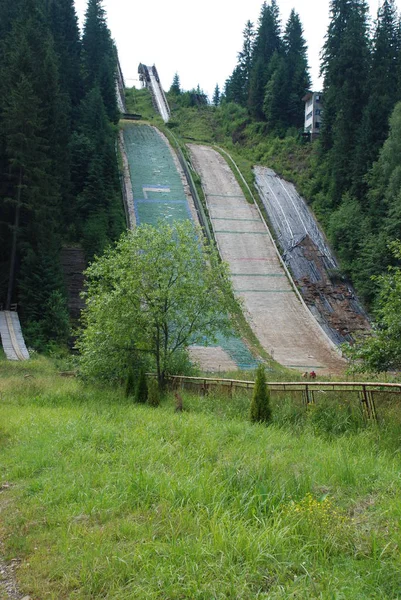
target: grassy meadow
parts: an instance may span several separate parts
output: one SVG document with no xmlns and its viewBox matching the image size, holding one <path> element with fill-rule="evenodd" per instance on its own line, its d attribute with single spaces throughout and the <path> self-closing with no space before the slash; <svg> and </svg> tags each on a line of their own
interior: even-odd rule
<svg viewBox="0 0 401 600">
<path fill-rule="evenodd" d="M 0 535 L 6 560 L 20 559 L 17 575 L 20 590 L 34 600 L 88 599 L 92 598 L 165 600 L 202 599 L 392 599 L 401 598 L 400 557 L 401 533 L 401 429 L 393 419 L 378 426 L 368 425 L 344 402 L 317 405 L 308 409 L 285 398 L 273 402 L 274 423 L 268 427 L 248 423 L 249 397 L 239 395 L 232 398 L 216 394 L 202 398 L 183 391 L 184 413 L 175 413 L 174 395 L 168 395 L 157 409 L 131 403 L 119 389 L 97 388 L 60 375 L 53 362 L 39 358 L 24 364 L 0 361 Z"/>
</svg>

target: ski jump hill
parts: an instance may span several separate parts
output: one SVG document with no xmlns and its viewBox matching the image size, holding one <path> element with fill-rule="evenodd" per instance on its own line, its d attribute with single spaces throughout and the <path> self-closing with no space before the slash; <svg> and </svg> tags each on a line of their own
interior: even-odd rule
<svg viewBox="0 0 401 600">
<path fill-rule="evenodd" d="M 229 266 L 235 292 L 242 301 L 245 318 L 264 349 L 278 362 L 286 367 L 304 371 L 314 370 L 321 374 L 338 374 L 343 371 L 346 363 L 340 355 L 336 342 L 343 341 L 344 335 L 337 332 L 335 325 L 320 314 L 317 306 L 306 305 L 290 272 L 278 249 L 257 203 L 250 204 L 246 199 L 228 162 L 222 152 L 208 146 L 193 144 L 188 145 L 190 165 L 179 152 L 173 149 L 168 140 L 155 126 L 125 120 L 120 135 L 120 145 L 124 169 L 122 187 L 128 227 L 132 228 L 141 223 L 156 224 L 160 218 L 171 220 L 191 219 L 202 226 L 206 234 L 214 240 L 222 258 Z M 218 336 L 217 344 L 193 347 L 189 350 L 204 371 L 224 371 L 255 368 L 258 362 L 242 339 L 232 334 L 230 338 Z M 0 311 L 0 333 L 6 357 L 11 360 L 25 360 L 29 358 L 22 334 L 17 311 Z M 139 64 L 140 79 L 150 91 L 155 108 L 166 124 L 170 117 L 170 109 L 156 67 Z M 272 189 L 272 182 L 267 179 L 272 173 L 258 170 L 256 174 L 256 181 L 264 205 L 273 225 L 279 221 L 275 216 L 277 194 L 266 193 L 266 187 Z M 124 118 L 126 111 L 123 74 L 118 64 L 117 77 L 118 104 Z M 191 168 L 200 175 L 209 220 L 198 197 L 191 176 Z M 293 203 L 285 207 L 290 216 L 282 221 L 288 224 L 299 210 Z M 299 246 L 303 240 L 313 238 L 308 232 L 295 243 L 292 237 L 292 247 Z M 356 305 L 347 311 L 365 317 Z M 336 266 L 335 259 L 329 258 L 330 266 Z M 284 203 L 280 203 L 279 212 L 282 217 Z M 275 234 L 280 236 L 280 227 L 275 227 Z M 127 119 L 137 118 L 139 115 L 127 115 Z M 315 225 L 312 217 L 311 231 Z"/>
<path fill-rule="evenodd" d="M 245 317 L 262 346 L 278 362 L 284 366 L 302 371 L 313 370 L 322 374 L 340 374 L 346 365 L 335 343 L 318 322 L 303 300 L 279 252 L 257 203 L 251 204 L 247 201 L 233 172 L 222 153 L 208 146 L 189 144 L 190 165 L 188 171 L 194 170 L 200 176 L 213 236 L 222 259 L 228 263 L 235 291 L 243 303 Z M 143 222 L 157 222 L 158 218 L 175 219 L 189 218 L 202 224 L 202 211 L 178 157 L 165 136 L 153 126 L 125 122 L 120 138 L 125 168 L 125 197 L 131 226 Z M 217 348 L 195 348 L 190 350 L 205 370 L 226 370 L 232 362 L 236 368 L 250 368 L 252 362 L 245 346 L 240 340 L 220 340 Z M 156 67 L 139 64 L 140 78 L 151 94 L 156 109 L 166 123 L 170 117 L 170 111 Z"/>
</svg>

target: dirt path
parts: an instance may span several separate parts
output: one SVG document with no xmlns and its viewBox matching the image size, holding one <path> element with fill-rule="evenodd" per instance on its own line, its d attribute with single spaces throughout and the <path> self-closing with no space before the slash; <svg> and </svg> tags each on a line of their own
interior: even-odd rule
<svg viewBox="0 0 401 600">
<path fill-rule="evenodd" d="M 194 167 L 201 177 L 214 233 L 222 258 L 229 264 L 235 289 L 244 302 L 246 317 L 262 345 L 281 365 L 305 371 L 313 369 L 322 374 L 339 374 L 344 370 L 345 362 L 337 353 L 309 311 L 295 293 L 284 271 L 270 236 L 255 206 L 247 202 L 229 166 L 220 154 L 211 148 L 189 144 Z"/>
<path fill-rule="evenodd" d="M 18 588 L 16 576 L 16 570 L 19 564 L 19 560 L 17 558 L 10 561 L 5 561 L 3 557 L 4 555 L 4 545 L 1 536 L 3 532 L 0 528 L 0 600 L 31 600 L 30 596 L 21 594 Z M 10 502 L 6 493 L 10 486 L 8 482 L 0 482 L 0 523 L 1 521 L 1 514 L 2 512 Z"/>
<path fill-rule="evenodd" d="M 6 563 L 0 558 L 0 600 L 20 600 L 24 597 L 24 600 L 28 600 L 30 598 L 27 596 L 23 597 L 19 592 L 18 589 L 15 576 L 15 570 L 18 563 L 16 561 L 12 561 L 10 564 Z M 1 550 L 1 543 L 0 545 L 0 552 Z"/>
</svg>

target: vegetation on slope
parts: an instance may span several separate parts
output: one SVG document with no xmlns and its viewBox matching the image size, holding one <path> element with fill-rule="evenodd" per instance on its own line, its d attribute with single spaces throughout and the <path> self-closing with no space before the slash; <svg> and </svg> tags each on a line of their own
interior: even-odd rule
<svg viewBox="0 0 401 600">
<path fill-rule="evenodd" d="M 79 29 L 73 1 L 16 0 L 12 3 L 2 3 L 0 10 L 0 168 L 3 175 L 0 185 L 0 304 L 18 303 L 28 344 L 43 350 L 50 342 L 65 343 L 69 335 L 66 296 L 60 262 L 60 252 L 63 244 L 82 245 L 89 260 L 124 230 L 124 221 L 115 148 L 115 125 L 118 120 L 115 83 L 115 50 L 100 0 L 89 0 L 82 38 Z"/>
<path fill-rule="evenodd" d="M 400 422 L 369 428 L 349 412 L 346 402 L 306 408 L 289 400 L 272 403 L 273 423 L 268 427 L 248 423 L 249 397 L 212 396 L 199 398 L 183 393 L 184 412 L 176 414 L 174 397 L 167 397 L 158 410 L 126 400 L 123 392 L 84 385 L 77 380 L 60 377 L 49 362 L 34 360 L 27 364 L 0 364 L 1 424 L 0 432 L 1 532 L 7 559 L 21 559 L 17 574 L 21 591 L 34 597 L 75 598 L 101 597 L 150 599 L 206 598 L 283 599 L 292 596 L 330 598 L 334 597 L 391 599 L 399 593 L 400 447 Z"/>
</svg>

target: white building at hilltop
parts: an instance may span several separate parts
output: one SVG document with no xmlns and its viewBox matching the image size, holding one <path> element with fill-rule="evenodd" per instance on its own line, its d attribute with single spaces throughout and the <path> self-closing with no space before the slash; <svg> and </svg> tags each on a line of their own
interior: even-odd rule
<svg viewBox="0 0 401 600">
<path fill-rule="evenodd" d="M 323 111 L 323 96 L 321 92 L 313 92 L 309 91 L 303 98 L 305 105 L 305 117 L 304 132 L 309 134 L 312 140 L 319 134 L 322 121 Z"/>
</svg>

